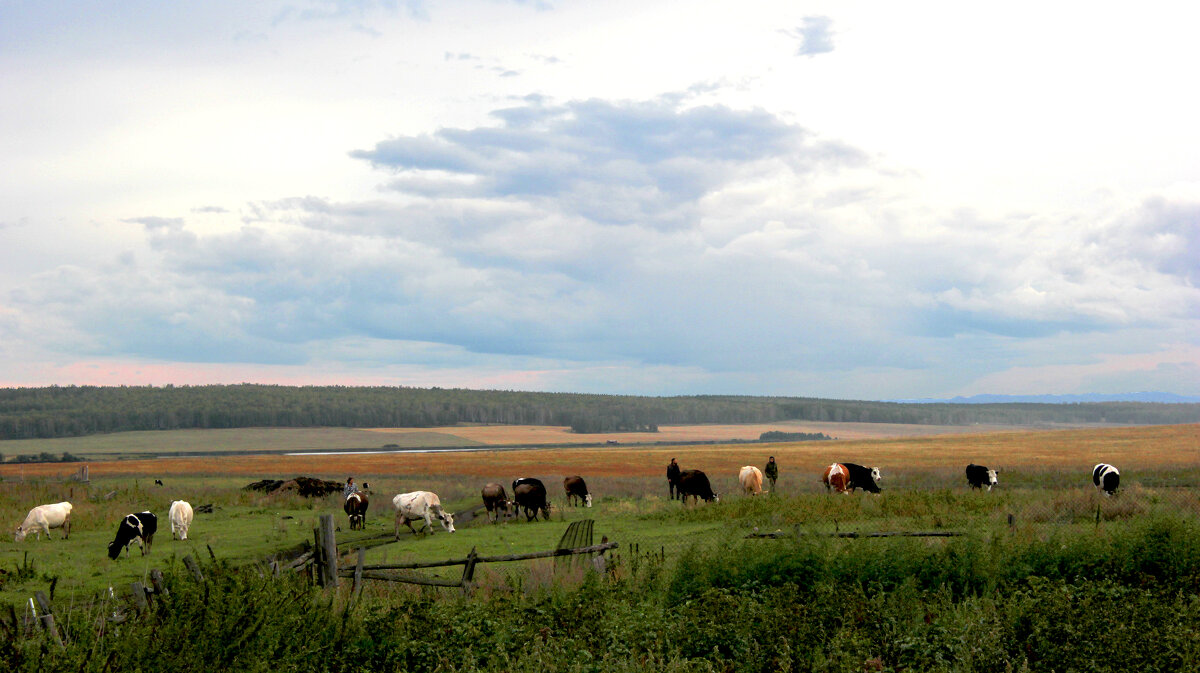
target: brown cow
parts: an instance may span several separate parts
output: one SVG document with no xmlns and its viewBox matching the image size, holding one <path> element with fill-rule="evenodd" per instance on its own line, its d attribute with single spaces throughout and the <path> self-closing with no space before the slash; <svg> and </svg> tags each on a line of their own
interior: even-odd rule
<svg viewBox="0 0 1200 673">
<path fill-rule="evenodd" d="M 488 513 L 489 520 L 494 524 L 502 517 L 507 520 L 516 514 L 516 504 L 509 501 L 504 487 L 497 483 L 488 483 L 482 489 L 481 496 Z"/>
<path fill-rule="evenodd" d="M 584 504 L 585 507 L 592 507 L 592 497 L 588 490 L 587 486 L 581 476 L 572 476 L 564 479 L 564 487 L 566 494 L 568 503 L 577 507 L 576 499 Z"/>
</svg>

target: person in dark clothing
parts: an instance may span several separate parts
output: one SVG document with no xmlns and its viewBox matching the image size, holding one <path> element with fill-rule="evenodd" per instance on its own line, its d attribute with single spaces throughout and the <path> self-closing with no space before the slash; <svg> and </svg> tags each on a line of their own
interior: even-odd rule
<svg viewBox="0 0 1200 673">
<path fill-rule="evenodd" d="M 770 492 L 774 494 L 776 481 L 778 477 L 778 467 L 776 462 L 774 456 L 770 456 L 764 470 L 764 474 L 769 482 L 770 488 Z"/>
<path fill-rule="evenodd" d="M 675 458 L 672 458 L 667 468 L 666 474 L 669 486 L 670 499 L 674 500 L 678 497 L 677 490 L 681 470 Z"/>
</svg>

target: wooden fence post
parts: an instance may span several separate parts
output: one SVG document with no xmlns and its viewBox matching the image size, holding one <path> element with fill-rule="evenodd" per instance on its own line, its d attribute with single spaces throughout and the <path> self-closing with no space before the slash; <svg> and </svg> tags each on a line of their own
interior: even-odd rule
<svg viewBox="0 0 1200 673">
<path fill-rule="evenodd" d="M 141 613 L 147 612 L 149 607 L 146 592 L 144 585 L 140 582 L 135 581 L 131 585 L 131 590 L 137 611 Z"/>
<path fill-rule="evenodd" d="M 357 561 L 354 573 L 352 592 L 353 597 L 357 600 L 362 587 L 362 574 L 365 561 L 366 551 L 366 547 L 358 547 Z"/>
<path fill-rule="evenodd" d="M 183 557 L 184 564 L 192 574 L 197 582 L 204 582 L 204 577 L 198 562 L 190 555 Z"/>
<path fill-rule="evenodd" d="M 321 561 L 319 577 L 319 585 L 328 588 L 334 588 L 338 587 L 337 568 L 337 550 L 334 529 L 333 514 L 322 514 L 320 518 L 320 526 L 318 533 L 320 543 L 318 551 Z"/>
<path fill-rule="evenodd" d="M 154 594 L 158 596 L 166 597 L 169 593 L 168 589 L 165 587 L 164 576 L 161 570 L 157 569 L 152 569 L 149 574 L 150 579 Z"/>
<path fill-rule="evenodd" d="M 464 591 L 469 592 L 472 587 L 475 567 L 478 559 L 477 548 L 473 546 L 466 559 L 463 574 L 461 580 L 461 584 Z"/>
<path fill-rule="evenodd" d="M 39 619 L 46 630 L 61 649 L 66 649 L 63 640 L 57 629 L 50 601 L 44 592 L 39 591 L 35 593 L 35 599 L 42 614 Z"/>
</svg>

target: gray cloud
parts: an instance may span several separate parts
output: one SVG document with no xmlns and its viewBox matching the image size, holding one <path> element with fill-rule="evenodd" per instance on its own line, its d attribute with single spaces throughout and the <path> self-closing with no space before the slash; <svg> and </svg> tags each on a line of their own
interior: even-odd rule
<svg viewBox="0 0 1200 673">
<path fill-rule="evenodd" d="M 470 129 L 443 129 L 432 135 L 400 137 L 378 143 L 373 149 L 353 151 L 351 156 L 398 172 L 391 188 L 428 197 L 512 198 L 547 201 L 543 206 L 596 221 L 612 224 L 684 225 L 701 198 L 734 179 L 750 163 L 775 160 L 791 161 L 812 170 L 821 165 L 861 162 L 861 154 L 837 144 L 809 141 L 809 133 L 761 110 L 741 111 L 718 106 L 681 108 L 677 99 L 665 98 L 654 101 L 627 104 L 592 100 L 553 105 L 537 100 L 491 113 L 500 125 Z"/>
</svg>

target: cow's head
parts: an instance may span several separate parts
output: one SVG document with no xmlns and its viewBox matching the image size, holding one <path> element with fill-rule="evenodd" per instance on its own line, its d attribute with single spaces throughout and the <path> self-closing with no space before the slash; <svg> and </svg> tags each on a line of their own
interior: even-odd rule
<svg viewBox="0 0 1200 673">
<path fill-rule="evenodd" d="M 109 543 L 108 548 L 108 555 L 110 559 L 115 560 L 119 557 L 121 550 L 123 546 L 119 542 L 115 541 Z"/>
<path fill-rule="evenodd" d="M 584 496 L 584 502 L 586 507 L 592 507 L 592 497 L 590 493 Z"/>
<path fill-rule="evenodd" d="M 878 467 L 872 467 L 870 471 L 871 476 L 872 480 L 878 483 L 881 479 L 881 475 L 880 471 Z"/>
<path fill-rule="evenodd" d="M 22 526 L 18 526 L 14 534 L 14 542 L 20 542 L 24 540 L 27 534 L 27 533 Z"/>
<path fill-rule="evenodd" d="M 454 533 L 455 531 L 453 517 L 449 512 L 442 511 L 438 516 L 444 528 L 450 533 Z"/>
<path fill-rule="evenodd" d="M 989 485 L 989 491 L 990 487 L 996 485 L 998 482 L 997 476 L 998 470 L 992 469 L 987 470 L 987 482 Z"/>
</svg>

